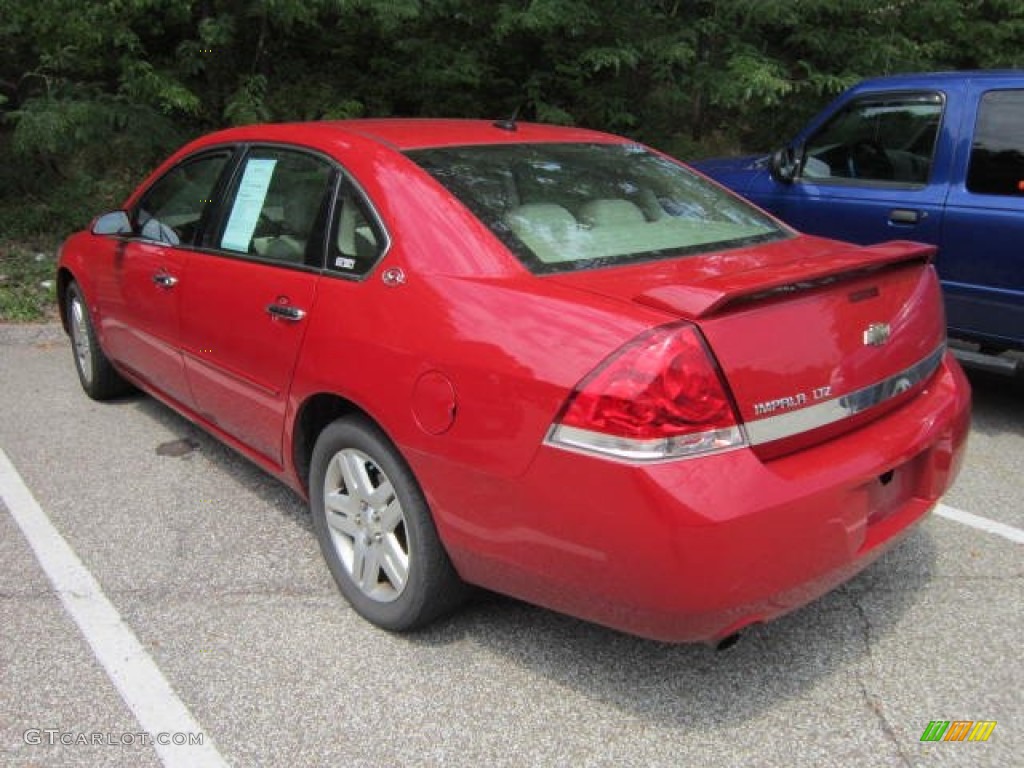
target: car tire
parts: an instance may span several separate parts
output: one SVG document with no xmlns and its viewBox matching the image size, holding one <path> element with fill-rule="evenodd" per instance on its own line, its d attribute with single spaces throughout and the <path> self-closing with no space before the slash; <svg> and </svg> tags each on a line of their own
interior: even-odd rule
<svg viewBox="0 0 1024 768">
<path fill-rule="evenodd" d="M 117 372 L 103 351 L 96 336 L 88 307 L 80 288 L 76 282 L 70 282 L 65 295 L 65 312 L 75 365 L 79 380 L 83 389 L 90 398 L 101 401 L 112 398 L 130 391 L 131 387 Z"/>
<path fill-rule="evenodd" d="M 309 494 L 313 523 L 324 557 L 340 590 L 359 615 L 375 625 L 391 631 L 417 630 L 461 604 L 468 589 L 458 576 L 438 536 L 428 504 L 412 472 L 392 443 L 380 430 L 363 418 L 349 417 L 333 422 L 320 433 L 312 455 Z"/>
</svg>

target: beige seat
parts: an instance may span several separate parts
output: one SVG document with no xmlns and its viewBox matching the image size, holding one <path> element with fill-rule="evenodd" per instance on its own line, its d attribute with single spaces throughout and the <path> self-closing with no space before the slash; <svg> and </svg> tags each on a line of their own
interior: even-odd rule
<svg viewBox="0 0 1024 768">
<path fill-rule="evenodd" d="M 515 208 L 504 215 L 504 220 L 514 234 L 528 246 L 540 260 L 548 263 L 573 259 L 572 243 L 574 238 L 580 231 L 575 217 L 565 207 L 552 203 L 526 203 Z"/>
<path fill-rule="evenodd" d="M 505 221 L 518 236 L 540 236 L 557 237 L 577 228 L 577 221 L 567 209 L 554 203 L 527 203 L 514 208 L 505 215 Z"/>
<path fill-rule="evenodd" d="M 351 191 L 346 191 L 339 199 L 336 213 L 337 219 L 337 236 L 335 245 L 337 253 L 349 261 L 345 268 L 362 274 L 374 264 L 381 250 L 378 238 L 360 203 Z"/>
<path fill-rule="evenodd" d="M 611 226 L 618 226 L 644 223 L 646 219 L 640 208 L 630 201 L 623 199 L 598 199 L 589 201 L 581 206 L 579 212 L 579 220 L 582 225 L 592 228 Z"/>
<path fill-rule="evenodd" d="M 269 242 L 265 254 L 268 258 L 292 263 L 301 264 L 305 259 L 307 246 L 323 196 L 324 184 L 321 180 L 315 179 L 296 186 L 285 194 L 283 209 L 282 234 Z"/>
</svg>

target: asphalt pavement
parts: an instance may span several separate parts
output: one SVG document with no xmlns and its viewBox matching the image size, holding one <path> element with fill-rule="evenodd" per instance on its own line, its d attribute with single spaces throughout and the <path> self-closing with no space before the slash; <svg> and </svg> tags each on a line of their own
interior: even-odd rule
<svg viewBox="0 0 1024 768">
<path fill-rule="evenodd" d="M 102 405 L 83 396 L 74 373 L 69 346 L 56 326 L 0 326 L 0 448 L 58 537 L 39 527 L 43 551 L 61 539 L 82 572 L 59 560 L 50 575 L 16 517 L 9 483 L 0 496 L 0 766 L 152 766 L 199 763 L 152 744 L 154 740 L 201 741 L 211 765 L 364 766 L 1007 766 L 1024 764 L 1024 660 L 1020 651 L 1024 608 L 1024 519 L 1024 384 L 976 373 L 974 418 L 967 463 L 944 505 L 1007 527 L 987 529 L 933 514 L 895 549 L 853 581 L 794 614 L 752 630 L 729 652 L 643 641 L 498 596 L 484 595 L 458 614 L 418 634 L 397 636 L 375 629 L 354 615 L 335 588 L 320 555 L 304 504 L 289 490 L 156 401 L 140 394 Z M 986 742 L 921 742 L 921 735 L 932 721 L 996 721 Z M 167 681 L 167 691 L 124 679 L 128 661 Z M 181 731 L 149 732 L 159 722 L 193 723 Z M 94 619 L 104 600 L 117 620 Z M 116 638 L 133 638 L 135 650 L 121 651 Z M 179 709 L 191 720 L 160 720 Z M 74 586 L 84 573 L 96 589 Z"/>
</svg>

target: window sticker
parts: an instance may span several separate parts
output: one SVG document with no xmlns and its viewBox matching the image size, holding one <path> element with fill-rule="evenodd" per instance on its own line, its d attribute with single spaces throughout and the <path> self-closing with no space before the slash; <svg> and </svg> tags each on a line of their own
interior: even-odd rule
<svg viewBox="0 0 1024 768">
<path fill-rule="evenodd" d="M 241 252 L 248 252 L 250 243 L 263 207 L 277 161 L 276 159 L 254 159 L 248 160 L 221 243 L 223 248 Z"/>
<path fill-rule="evenodd" d="M 337 257 L 334 262 L 336 268 L 350 270 L 356 267 L 356 263 L 355 259 L 344 257 Z"/>
</svg>

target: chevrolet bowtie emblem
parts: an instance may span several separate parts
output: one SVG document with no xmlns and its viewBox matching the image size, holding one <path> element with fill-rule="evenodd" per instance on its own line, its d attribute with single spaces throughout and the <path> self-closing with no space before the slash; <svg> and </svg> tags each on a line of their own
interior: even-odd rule
<svg viewBox="0 0 1024 768">
<path fill-rule="evenodd" d="M 863 331 L 863 341 L 864 345 L 873 346 L 881 346 L 888 342 L 891 335 L 891 329 L 889 323 L 872 323 Z"/>
</svg>

